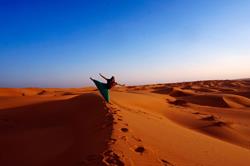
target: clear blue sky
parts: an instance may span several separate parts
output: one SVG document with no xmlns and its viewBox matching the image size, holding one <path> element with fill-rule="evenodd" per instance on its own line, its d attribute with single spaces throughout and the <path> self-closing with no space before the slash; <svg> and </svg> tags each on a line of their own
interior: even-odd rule
<svg viewBox="0 0 250 166">
<path fill-rule="evenodd" d="M 100 72 L 108 76 L 115 75 L 118 81 L 128 84 L 136 84 L 183 81 L 207 79 L 229 79 L 250 77 L 250 1 L 246 0 L 103 0 L 97 1 L 93 0 L 85 1 L 62 0 L 23 1 L 0 0 L 0 87 L 78 87 L 92 85 L 89 80 L 89 76 L 99 79 L 98 74 Z"/>
</svg>

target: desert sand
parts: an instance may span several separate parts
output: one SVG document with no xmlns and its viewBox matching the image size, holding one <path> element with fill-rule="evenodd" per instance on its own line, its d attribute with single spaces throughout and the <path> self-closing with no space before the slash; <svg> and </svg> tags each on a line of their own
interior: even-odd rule
<svg viewBox="0 0 250 166">
<path fill-rule="evenodd" d="M 0 166 L 83 166 L 87 165 L 94 166 L 109 165 L 144 166 L 220 166 L 224 165 L 231 166 L 249 166 L 250 162 L 250 80 L 223 80 L 202 81 L 138 86 L 117 87 L 111 90 L 111 103 L 106 103 L 94 87 L 84 88 L 70 88 L 66 89 L 54 88 L 0 88 Z"/>
</svg>

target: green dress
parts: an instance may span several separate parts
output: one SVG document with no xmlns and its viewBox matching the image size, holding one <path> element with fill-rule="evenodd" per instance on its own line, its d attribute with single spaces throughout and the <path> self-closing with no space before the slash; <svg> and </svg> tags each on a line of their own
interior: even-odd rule
<svg viewBox="0 0 250 166">
<path fill-rule="evenodd" d="M 108 89 L 106 84 L 93 79 L 92 81 L 93 81 L 101 94 L 106 101 L 109 102 L 110 100 L 109 93 L 109 89 Z"/>
</svg>

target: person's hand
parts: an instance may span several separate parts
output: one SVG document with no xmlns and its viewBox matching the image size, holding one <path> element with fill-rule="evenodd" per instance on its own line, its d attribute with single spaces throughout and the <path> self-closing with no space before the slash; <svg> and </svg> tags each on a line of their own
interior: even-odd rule
<svg viewBox="0 0 250 166">
<path fill-rule="evenodd" d="M 117 84 L 120 86 L 127 86 L 124 84 Z"/>
</svg>

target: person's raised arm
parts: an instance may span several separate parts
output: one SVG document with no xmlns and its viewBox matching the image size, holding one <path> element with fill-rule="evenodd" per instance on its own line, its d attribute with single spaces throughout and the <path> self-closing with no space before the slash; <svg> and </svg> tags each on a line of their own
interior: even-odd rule
<svg viewBox="0 0 250 166">
<path fill-rule="evenodd" d="M 99 74 L 100 76 L 106 80 L 108 80 L 108 78 L 107 78 L 100 73 Z"/>
</svg>

